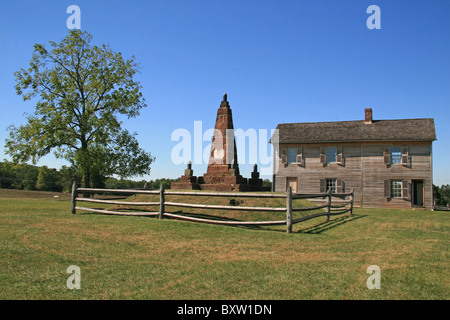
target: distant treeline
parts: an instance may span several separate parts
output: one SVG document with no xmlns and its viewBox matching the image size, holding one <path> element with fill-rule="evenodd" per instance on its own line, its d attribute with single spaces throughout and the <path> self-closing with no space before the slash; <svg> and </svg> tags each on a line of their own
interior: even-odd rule
<svg viewBox="0 0 450 320">
<path fill-rule="evenodd" d="M 449 204 L 450 202 L 450 185 L 446 184 L 448 185 L 443 185 L 440 187 L 433 185 L 433 196 L 435 204 L 445 206 Z"/>
<path fill-rule="evenodd" d="M 81 176 L 74 167 L 62 166 L 59 170 L 45 166 L 37 166 L 26 164 L 15 164 L 5 160 L 0 163 L 0 188 L 16 189 L 23 190 L 32 190 L 62 192 L 70 192 L 74 180 L 81 186 Z M 144 180 L 137 181 L 125 179 L 119 179 L 112 177 L 92 176 L 92 188 L 125 189 L 137 189 L 145 187 L 149 189 L 159 189 L 162 183 L 168 189 L 170 189 L 171 183 L 179 181 L 181 179 L 169 179 L 165 178 L 152 180 L 148 181 Z M 271 187 L 272 183 L 269 179 L 263 179 L 263 186 L 267 187 Z"/>
<path fill-rule="evenodd" d="M 42 166 L 35 166 L 27 164 L 16 164 L 5 160 L 0 163 L 0 188 L 47 191 L 60 192 L 70 192 L 74 180 L 81 186 L 81 176 L 73 167 L 63 166 L 59 170 Z M 124 179 L 117 179 L 113 177 L 95 176 L 92 180 L 92 187 L 97 188 L 124 189 L 136 189 L 145 187 L 149 189 L 159 189 L 162 183 L 166 188 L 170 188 L 171 183 L 180 179 L 158 179 L 147 181 L 146 180 L 136 181 Z"/>
</svg>

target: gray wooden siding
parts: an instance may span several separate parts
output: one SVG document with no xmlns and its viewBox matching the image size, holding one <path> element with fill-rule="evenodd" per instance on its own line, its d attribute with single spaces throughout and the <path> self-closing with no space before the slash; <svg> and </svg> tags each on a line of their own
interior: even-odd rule
<svg viewBox="0 0 450 320">
<path fill-rule="evenodd" d="M 333 178 L 340 179 L 345 182 L 345 193 L 354 187 L 355 195 L 355 205 L 367 207 L 380 207 L 409 208 L 413 205 L 410 200 L 394 198 L 386 198 L 384 192 L 384 180 L 407 180 L 410 184 L 412 180 L 424 180 L 424 207 L 432 209 L 432 178 L 431 155 L 431 142 L 392 142 L 388 143 L 370 143 L 310 144 L 304 145 L 288 144 L 280 145 L 280 147 L 293 147 L 302 148 L 303 158 L 302 166 L 296 164 L 282 165 L 280 156 L 275 156 L 275 161 L 279 161 L 279 168 L 274 177 L 274 190 L 283 193 L 286 189 L 286 177 L 298 177 L 298 193 L 315 193 L 320 192 L 320 179 L 329 179 Z M 384 161 L 384 153 L 385 147 L 401 147 L 406 145 L 410 156 L 408 166 L 400 164 L 386 165 Z M 328 146 L 342 146 L 343 156 L 343 166 L 333 163 L 325 165 L 320 162 L 320 148 Z"/>
</svg>

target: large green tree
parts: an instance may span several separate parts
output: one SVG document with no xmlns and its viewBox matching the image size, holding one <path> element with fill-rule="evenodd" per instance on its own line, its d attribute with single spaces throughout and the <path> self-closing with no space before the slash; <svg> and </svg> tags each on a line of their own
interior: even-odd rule
<svg viewBox="0 0 450 320">
<path fill-rule="evenodd" d="M 16 72 L 16 92 L 25 100 L 36 99 L 35 112 L 27 117 L 27 123 L 19 127 L 9 126 L 9 137 L 6 141 L 6 152 L 12 156 L 15 162 L 36 161 L 53 150 L 58 157 L 67 159 L 82 175 L 85 187 L 90 187 L 92 175 L 103 175 L 108 176 L 116 174 L 122 177 L 136 176 L 150 173 L 150 166 L 155 158 L 140 148 L 135 134 L 123 129 L 119 117 L 135 118 L 146 105 L 141 91 L 142 87 L 134 78 L 139 66 L 134 61 L 134 57 L 125 60 L 120 52 L 114 52 L 106 45 L 99 46 L 91 45 L 92 36 L 86 32 L 75 30 L 70 32 L 60 43 L 50 42 L 50 49 L 41 44 L 35 44 L 33 55 L 28 68 Z"/>
</svg>

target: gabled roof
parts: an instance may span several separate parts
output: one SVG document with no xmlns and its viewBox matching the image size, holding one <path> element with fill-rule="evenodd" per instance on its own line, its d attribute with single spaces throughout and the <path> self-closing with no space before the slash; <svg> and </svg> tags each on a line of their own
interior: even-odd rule
<svg viewBox="0 0 450 320">
<path fill-rule="evenodd" d="M 432 141 L 436 140 L 436 134 L 435 130 L 434 119 L 425 119 L 384 120 L 375 120 L 371 123 L 367 123 L 363 120 L 359 121 L 317 122 L 313 123 L 288 123 L 280 124 L 276 127 L 279 131 L 279 143 L 311 143 L 334 142 L 351 142 L 374 141 Z"/>
</svg>

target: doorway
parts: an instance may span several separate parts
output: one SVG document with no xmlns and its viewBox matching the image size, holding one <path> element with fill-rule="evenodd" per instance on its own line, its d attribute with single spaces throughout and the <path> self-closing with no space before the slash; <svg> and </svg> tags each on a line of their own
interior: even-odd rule
<svg viewBox="0 0 450 320">
<path fill-rule="evenodd" d="M 297 193 L 298 189 L 298 178 L 296 177 L 287 177 L 286 190 L 290 186 L 292 190 L 292 193 Z"/>
<path fill-rule="evenodd" d="M 412 205 L 415 206 L 423 206 L 424 202 L 424 184 L 423 180 L 412 180 Z"/>
</svg>

